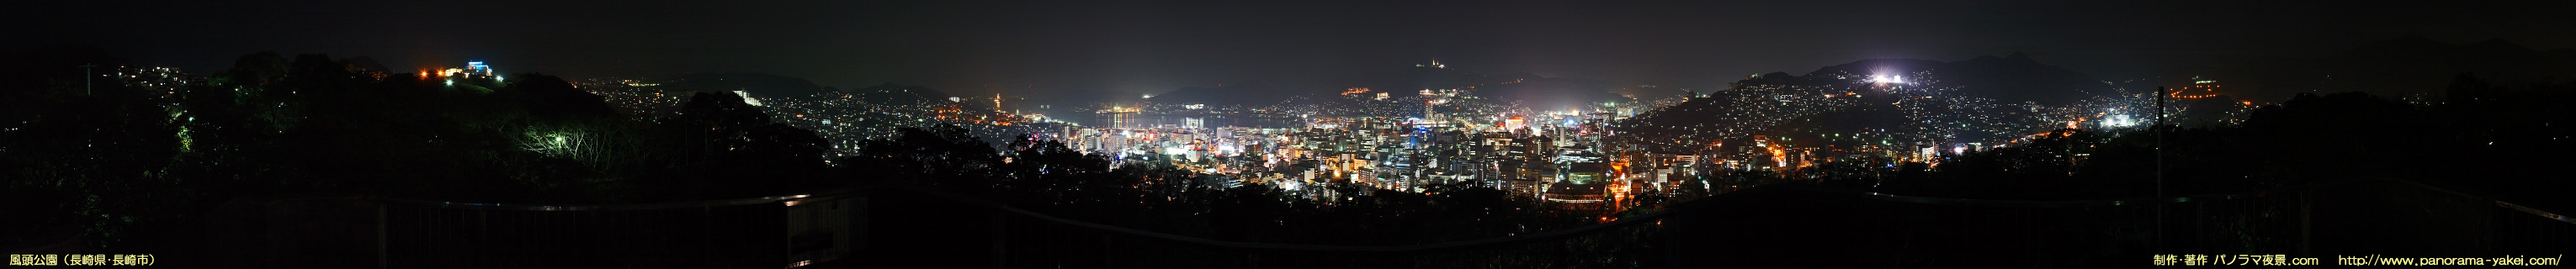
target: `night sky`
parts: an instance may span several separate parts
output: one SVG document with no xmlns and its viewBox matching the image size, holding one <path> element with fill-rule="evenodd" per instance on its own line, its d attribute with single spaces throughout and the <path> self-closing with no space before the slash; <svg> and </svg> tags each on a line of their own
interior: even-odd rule
<svg viewBox="0 0 2576 269">
<path fill-rule="evenodd" d="M 2250 58 L 2320 56 L 2411 33 L 2458 44 L 2500 37 L 2541 50 L 2576 46 L 2576 5 L 2566 1 L 2342 1 L 2288 4 L 2277 1 L 2157 1 L 2129 4 L 2081 4 L 2047 1 L 1973 3 L 1770 1 L 1634 4 L 1526 2 L 1330 3 L 1249 4 L 1220 1 L 1102 4 L 1055 1 L 1040 3 L 967 2 L 575 1 L 534 3 L 526 1 L 287 1 L 256 3 L 49 1 L 4 10 L 11 51 L 58 45 L 93 45 L 142 63 L 174 66 L 198 73 L 218 72 L 244 53 L 267 51 L 373 57 L 396 69 L 461 66 L 467 60 L 489 61 L 502 72 L 540 72 L 574 78 L 660 75 L 705 72 L 759 72 L 806 78 L 823 85 L 850 88 L 889 82 L 926 85 L 958 94 L 1066 95 L 1084 93 L 1149 93 L 1225 83 L 1314 81 L 1374 72 L 1433 60 L 1471 71 L 1606 79 L 1624 84 L 1712 86 L 1761 72 L 1805 73 L 1819 67 L 1870 58 L 1916 58 L 1950 61 L 2022 51 L 2044 62 L 2111 80 L 2223 65 Z"/>
</svg>

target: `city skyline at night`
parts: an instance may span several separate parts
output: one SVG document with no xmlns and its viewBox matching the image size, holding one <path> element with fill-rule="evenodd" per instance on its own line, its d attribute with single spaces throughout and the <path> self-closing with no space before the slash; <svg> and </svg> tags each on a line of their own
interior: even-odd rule
<svg viewBox="0 0 2576 269">
<path fill-rule="evenodd" d="M 1257 2 L 982 3 L 893 1 L 710 3 L 536 2 L 91 2 L 47 3 L 0 13 L 13 42 L 0 46 L 0 206 L 0 247 L 13 266 L 166 265 L 186 267 L 575 268 L 1313 268 L 2112 267 L 2456 265 L 2555 266 L 2576 247 L 2576 181 L 2562 180 L 2575 140 L 2576 40 L 2569 2 L 2356 3 L 1764 2 L 1625 3 Z"/>
</svg>

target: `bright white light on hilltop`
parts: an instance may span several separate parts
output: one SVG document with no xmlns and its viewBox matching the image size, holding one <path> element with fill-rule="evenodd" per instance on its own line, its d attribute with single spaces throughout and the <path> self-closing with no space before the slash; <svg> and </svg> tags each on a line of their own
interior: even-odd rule
<svg viewBox="0 0 2576 269">
<path fill-rule="evenodd" d="M 744 103 L 753 106 L 764 106 L 761 102 L 753 98 L 748 95 L 747 91 L 737 90 L 732 92 L 736 94 L 742 99 Z"/>
<path fill-rule="evenodd" d="M 1905 84 L 1907 83 L 1901 75 L 1876 75 L 1871 78 L 1872 82 L 1886 84 Z"/>
<path fill-rule="evenodd" d="M 2113 115 L 2109 116 L 2105 123 L 2113 127 L 2127 127 L 2135 125 L 2135 121 L 2130 116 L 2122 114 L 2124 115 Z"/>
</svg>

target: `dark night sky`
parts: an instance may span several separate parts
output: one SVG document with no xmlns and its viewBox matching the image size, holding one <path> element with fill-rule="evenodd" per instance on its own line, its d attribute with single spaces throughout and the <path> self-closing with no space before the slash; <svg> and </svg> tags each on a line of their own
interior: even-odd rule
<svg viewBox="0 0 2576 269">
<path fill-rule="evenodd" d="M 885 82 L 928 85 L 959 94 L 985 94 L 987 84 L 1019 94 L 1093 92 L 1128 94 L 1223 83 L 1312 81 L 1440 59 L 1454 67 L 1491 73 L 1530 72 L 1545 76 L 1601 78 L 1628 84 L 1715 85 L 1754 73 L 1780 71 L 1798 73 L 1865 58 L 1917 58 L 1949 61 L 2022 51 L 2039 60 L 2112 80 L 2267 56 L 2306 57 L 2340 52 L 2366 42 L 2416 34 L 2456 44 L 2501 37 L 2541 50 L 2576 46 L 2576 6 L 2566 1 L 2344 1 L 2297 4 L 2280 1 L 2157 1 L 2129 4 L 2069 3 L 2093 1 L 2043 1 L 1970 3 L 1777 1 L 1669 4 L 1510 2 L 1375 3 L 1371 1 L 1256 4 L 1215 1 L 1103 4 L 1050 1 L 1043 3 L 925 2 L 599 1 L 529 3 L 525 1 L 290 1 L 259 3 L 53 1 L 4 11 L 12 51 L 41 46 L 88 43 L 148 64 L 168 64 L 203 74 L 218 71 L 240 55 L 261 50 L 374 57 L 397 69 L 457 66 L 470 59 L 488 60 L 503 72 L 542 72 L 575 78 L 711 72 L 760 72 L 807 78 L 823 85 L 850 88 Z"/>
</svg>

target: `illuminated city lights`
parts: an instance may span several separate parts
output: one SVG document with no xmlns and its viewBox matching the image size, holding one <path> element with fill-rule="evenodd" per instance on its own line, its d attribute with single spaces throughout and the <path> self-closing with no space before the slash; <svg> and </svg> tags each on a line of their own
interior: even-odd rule
<svg viewBox="0 0 2576 269">
<path fill-rule="evenodd" d="M 2311 266 L 2318 255 L 2366 255 L 2337 265 L 2392 261 L 2376 254 L 2511 265 L 2569 249 L 2565 172 L 2576 58 L 2560 19 L 2576 2 L 2305 5 L 2277 3 L 1915 3 L 1841 5 L 1795 2 L 1250 4 L 1235 2 L 998 5 L 849 2 L 454 3 L 382 2 L 180 4 L 117 1 L 45 1 L 20 5 L 10 72 L 0 86 L 0 173 L 14 265 L 150 265 L 130 255 L 162 255 L 182 267 L 663 267 L 790 268 L 960 267 L 1255 268 L 1755 268 Z"/>
</svg>

